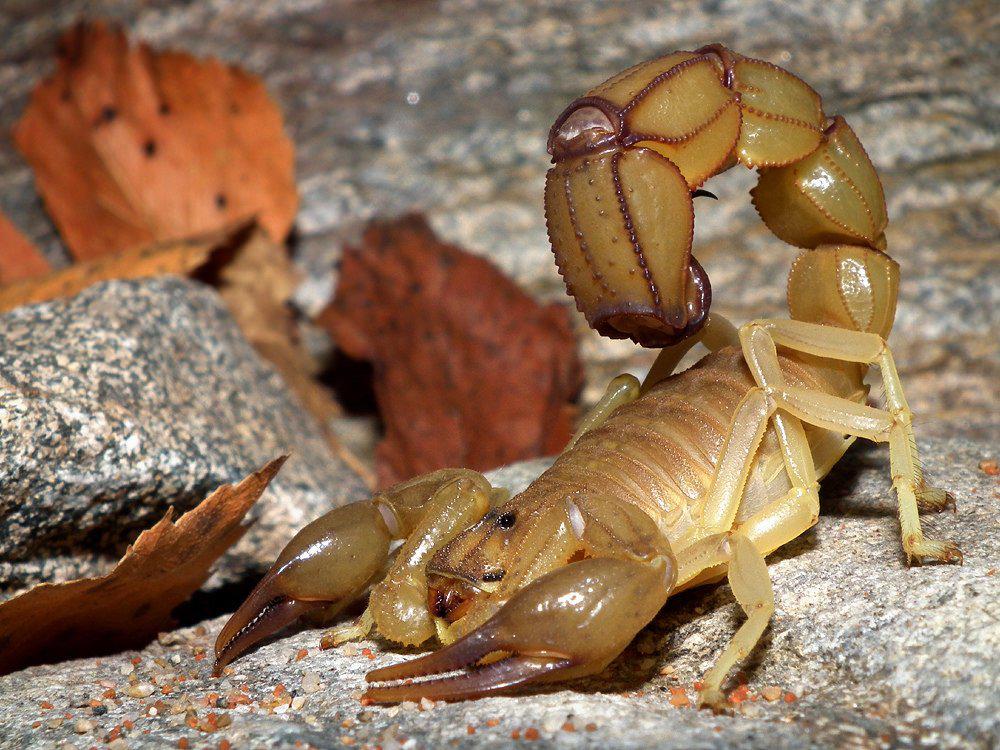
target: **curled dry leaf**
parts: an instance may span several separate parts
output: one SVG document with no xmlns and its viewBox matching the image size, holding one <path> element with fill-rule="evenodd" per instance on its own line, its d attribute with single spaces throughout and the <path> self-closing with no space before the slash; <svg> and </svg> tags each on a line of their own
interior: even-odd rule
<svg viewBox="0 0 1000 750">
<path fill-rule="evenodd" d="M 240 523 L 285 462 L 285 457 L 272 461 L 236 485 L 224 485 L 174 523 L 172 508 L 159 523 L 141 534 L 109 575 L 55 584 L 41 584 L 0 604 L 0 675 L 35 663 L 50 662 L 89 654 L 110 652 L 144 644 L 171 623 L 170 612 L 206 581 L 211 564 L 242 536 L 247 527 Z"/>
<path fill-rule="evenodd" d="M 365 231 L 361 247 L 346 249 L 334 301 L 317 317 L 349 356 L 374 363 L 376 401 L 385 426 L 385 437 L 376 450 L 379 485 L 385 486 L 423 472 L 450 466 L 463 466 L 480 470 L 559 451 L 571 435 L 573 408 L 570 403 L 578 392 L 583 377 L 566 308 L 557 305 L 541 306 L 487 261 L 438 240 L 421 216 L 409 216 L 394 222 L 373 224 Z"/>
<path fill-rule="evenodd" d="M 185 275 L 204 265 L 213 251 L 232 242 L 235 235 L 246 228 L 245 224 L 242 228 L 231 227 L 187 240 L 160 243 L 89 261 L 81 262 L 61 270 L 0 287 L 0 313 L 28 304 L 74 295 L 93 284 L 114 279 L 130 279 L 169 274 Z"/>
<path fill-rule="evenodd" d="M 35 245 L 22 234 L 9 220 L 4 214 L 0 211 L 0 286 L 49 273 L 50 265 Z"/>
<path fill-rule="evenodd" d="M 177 52 L 153 52 L 146 44 L 130 45 L 122 30 L 99 23 L 81 23 L 60 38 L 56 73 L 37 86 L 14 133 L 15 143 L 34 169 L 37 186 L 71 253 L 80 260 L 207 232 L 252 215 L 277 242 L 285 239 L 296 212 L 298 199 L 293 176 L 293 147 L 284 132 L 281 113 L 257 77 L 214 59 L 199 59 Z"/>
</svg>

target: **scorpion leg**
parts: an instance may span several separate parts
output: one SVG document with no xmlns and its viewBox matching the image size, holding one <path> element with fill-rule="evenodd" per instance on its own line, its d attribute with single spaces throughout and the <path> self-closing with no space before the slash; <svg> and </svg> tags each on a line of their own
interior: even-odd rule
<svg viewBox="0 0 1000 750">
<path fill-rule="evenodd" d="M 908 561 L 930 559 L 946 562 L 961 562 L 962 556 L 955 543 L 930 539 L 923 535 L 919 518 L 920 497 L 926 497 L 926 504 L 942 504 L 941 491 L 926 487 L 919 467 L 912 427 L 912 415 L 906 402 L 891 353 L 883 338 L 877 334 L 795 320 L 762 320 L 749 323 L 741 330 L 744 353 L 758 383 L 768 391 L 785 411 L 811 424 L 889 444 L 892 478 L 898 501 L 903 545 Z M 825 393 L 787 386 L 781 373 L 775 344 L 813 355 L 840 361 L 879 365 L 888 409 L 877 409 Z"/>
<path fill-rule="evenodd" d="M 368 614 L 361 620 L 385 625 L 394 634 L 424 639 L 434 632 L 422 618 L 413 617 L 409 633 L 399 621 L 422 609 L 426 616 L 426 581 L 421 591 L 422 562 L 464 527 L 488 511 L 491 488 L 485 478 L 473 471 L 452 469 L 434 472 L 398 485 L 374 496 L 371 500 L 337 508 L 307 525 L 295 535 L 251 594 L 227 622 L 216 641 L 215 673 L 248 649 L 307 613 L 329 618 L 360 597 L 386 569 L 391 540 L 410 538 L 401 548 L 383 583 L 376 587 Z"/>
<path fill-rule="evenodd" d="M 775 401 L 761 388 L 750 389 L 738 407 L 725 442 L 714 480 L 707 493 L 695 542 L 677 551 L 677 588 L 684 588 L 719 578 L 727 568 L 731 589 L 748 618 L 704 678 L 699 703 L 721 709 L 727 704 L 720 687 L 727 674 L 737 661 L 750 653 L 766 627 L 774 608 L 773 593 L 763 556 L 816 523 L 819 507 L 816 473 L 810 448 L 800 421 L 793 417 L 777 413 Z M 769 420 L 773 420 L 782 448 L 785 466 L 792 486 L 784 498 L 771 504 L 731 531 L 749 471 Z"/>
<path fill-rule="evenodd" d="M 623 405 L 634 402 L 639 396 L 640 386 L 638 379 L 634 376 L 626 373 L 617 376 L 610 381 L 603 396 L 595 406 L 585 415 L 576 431 L 562 452 L 569 451 L 584 434 L 602 425 L 613 412 Z"/>
<path fill-rule="evenodd" d="M 721 690 L 722 681 L 736 662 L 749 654 L 761 637 L 774 611 L 774 596 L 767 568 L 763 556 L 752 541 L 742 534 L 735 534 L 726 542 L 731 554 L 728 559 L 728 580 L 734 596 L 748 618 L 739 629 L 714 664 L 704 676 L 699 698 L 699 704 L 720 708 L 726 704 L 726 699 Z"/>
<path fill-rule="evenodd" d="M 738 345 L 739 341 L 738 330 L 729 320 L 713 311 L 702 329 L 695 334 L 674 345 L 662 348 L 642 383 L 641 394 L 645 392 L 672 374 L 682 359 L 696 344 L 701 343 L 711 352 L 732 345 Z"/>
<path fill-rule="evenodd" d="M 370 672 L 365 679 L 373 683 L 396 682 L 392 685 L 371 686 L 365 698 L 381 703 L 420 699 L 451 700 L 477 697 L 527 683 L 569 679 L 602 671 L 663 606 L 673 586 L 676 568 L 671 556 L 658 555 L 647 561 L 631 559 L 589 558 L 558 568 L 519 590 L 490 620 L 445 648 L 422 657 Z"/>
</svg>

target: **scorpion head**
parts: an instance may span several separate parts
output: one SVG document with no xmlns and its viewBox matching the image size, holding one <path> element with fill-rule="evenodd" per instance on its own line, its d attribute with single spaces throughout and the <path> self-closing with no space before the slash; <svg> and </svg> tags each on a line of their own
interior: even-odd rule
<svg viewBox="0 0 1000 750">
<path fill-rule="evenodd" d="M 568 494 L 551 489 L 544 480 L 488 513 L 483 519 L 465 531 L 436 553 L 427 566 L 429 610 L 438 619 L 439 633 L 446 641 L 469 632 L 490 618 L 517 592 L 548 573 L 585 558 L 621 555 L 626 548 L 643 558 L 671 555 L 656 526 L 646 514 L 634 507 L 608 502 L 605 497 L 576 492 Z"/>
<path fill-rule="evenodd" d="M 370 672 L 366 678 L 372 685 L 365 697 L 378 703 L 425 698 L 450 700 L 494 693 L 519 685 L 592 674 L 604 668 L 662 606 L 676 579 L 676 562 L 668 544 L 650 517 L 638 508 L 574 490 L 567 494 L 551 486 L 539 493 L 532 488 L 496 509 L 437 553 L 427 568 L 431 610 L 438 616 L 439 635 L 446 647 L 419 659 Z"/>
<path fill-rule="evenodd" d="M 428 565 L 428 605 L 432 614 L 439 619 L 439 630 L 446 640 L 465 633 L 487 620 L 518 590 L 540 576 L 568 562 L 579 548 L 579 540 L 573 530 L 573 522 L 565 504 L 545 498 L 529 500 L 522 497 L 493 509 L 481 520 L 437 552 Z"/>
</svg>

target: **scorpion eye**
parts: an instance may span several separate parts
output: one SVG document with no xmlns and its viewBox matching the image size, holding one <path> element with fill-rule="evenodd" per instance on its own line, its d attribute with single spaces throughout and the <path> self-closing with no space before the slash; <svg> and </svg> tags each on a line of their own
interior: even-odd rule
<svg viewBox="0 0 1000 750">
<path fill-rule="evenodd" d="M 516 515 L 514 512 L 508 511 L 497 517 L 496 523 L 499 528 L 505 530 L 511 529 L 515 525 L 516 519 Z"/>
<path fill-rule="evenodd" d="M 501 569 L 496 569 L 485 572 L 482 576 L 482 582 L 499 582 L 505 577 L 505 570 Z"/>
</svg>

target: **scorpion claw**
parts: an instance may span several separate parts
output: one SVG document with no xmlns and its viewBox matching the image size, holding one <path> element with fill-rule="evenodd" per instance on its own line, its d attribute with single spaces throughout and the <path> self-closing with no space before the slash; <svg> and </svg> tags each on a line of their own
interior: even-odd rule
<svg viewBox="0 0 1000 750">
<path fill-rule="evenodd" d="M 214 675 L 218 676 L 226 665 L 256 644 L 281 630 L 304 614 L 322 611 L 328 616 L 348 605 L 363 591 L 382 568 L 388 551 L 389 533 L 379 509 L 370 503 L 355 503 L 335 509 L 304 527 L 287 545 L 271 568 L 225 625 L 216 641 Z"/>
<path fill-rule="evenodd" d="M 676 570 L 672 560 L 660 556 L 649 562 L 603 558 L 582 560 L 544 575 L 516 593 L 490 620 L 446 648 L 416 659 L 370 672 L 365 678 L 372 683 L 395 682 L 399 684 L 372 686 L 364 697 L 379 704 L 426 698 L 436 700 L 457 700 L 485 695 L 527 683 L 568 679 L 600 671 L 625 648 L 634 636 L 659 610 L 673 585 Z"/>
<path fill-rule="evenodd" d="M 552 655 L 509 655 L 481 666 L 476 666 L 483 658 L 499 650 L 495 641 L 495 632 L 491 632 L 484 626 L 446 648 L 423 657 L 370 672 L 365 678 L 370 682 L 403 681 L 399 684 L 386 686 L 374 686 L 367 691 L 365 698 L 378 703 L 392 703 L 424 697 L 434 700 L 450 700 L 476 697 L 534 681 L 545 675 L 563 670 L 573 665 L 573 660 Z M 415 683 L 414 678 L 435 677 Z M 450 676 L 438 677 L 451 672 L 459 672 Z"/>
<path fill-rule="evenodd" d="M 298 601 L 288 596 L 272 593 L 273 582 L 265 578 L 227 622 L 216 642 L 216 658 L 212 675 L 218 677 L 225 666 L 257 643 L 278 632 L 304 614 L 328 603 L 321 602 Z"/>
</svg>

